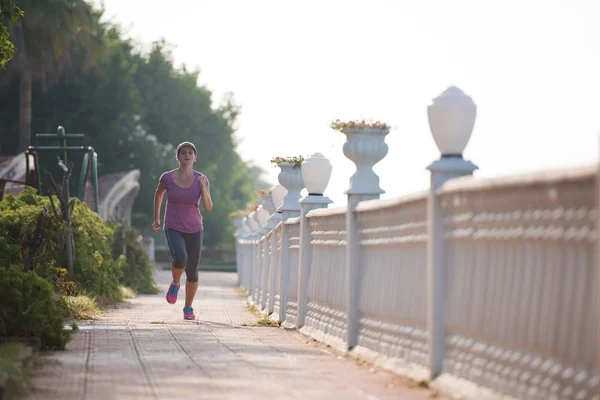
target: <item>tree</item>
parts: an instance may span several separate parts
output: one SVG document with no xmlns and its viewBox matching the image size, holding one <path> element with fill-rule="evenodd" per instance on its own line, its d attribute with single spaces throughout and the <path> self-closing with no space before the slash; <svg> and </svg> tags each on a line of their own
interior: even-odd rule
<svg viewBox="0 0 600 400">
<path fill-rule="evenodd" d="M 24 12 L 16 5 L 15 0 L 0 0 L 0 68 L 4 69 L 6 63 L 14 56 L 14 46 L 11 42 L 7 24 L 11 22 L 16 24 L 20 22 Z"/>
<path fill-rule="evenodd" d="M 85 144 L 95 147 L 98 154 L 99 175 L 141 169 L 140 190 L 134 205 L 132 223 L 144 234 L 148 234 L 152 221 L 153 195 L 161 173 L 176 167 L 175 146 L 186 139 L 195 142 L 198 152 L 198 161 L 195 168 L 206 174 L 210 179 L 212 196 L 216 204 L 212 212 L 204 215 L 204 224 L 210 234 L 205 237 L 205 247 L 229 247 L 233 245 L 233 228 L 228 218 L 230 212 L 242 208 L 253 198 L 254 188 L 260 185 L 261 169 L 243 161 L 237 152 L 235 133 L 236 119 L 240 111 L 232 94 L 227 94 L 217 105 L 213 104 L 209 89 L 198 86 L 199 70 L 189 71 L 186 67 L 174 68 L 168 44 L 163 41 L 155 42 L 148 53 L 139 51 L 140 46 L 129 39 L 124 38 L 118 25 L 97 21 L 96 36 L 101 39 L 107 55 L 92 68 L 81 68 L 86 61 L 84 53 L 70 51 L 71 65 L 66 68 L 67 73 L 53 86 L 44 89 L 40 81 L 33 84 L 32 129 L 36 132 L 54 132 L 59 124 L 72 133 L 85 133 Z M 19 88 L 18 81 L 0 90 L 0 139 L 3 153 L 9 152 L 10 139 L 18 129 L 18 106 L 14 100 L 18 98 Z M 55 168 L 56 159 L 41 154 L 43 169 Z M 79 176 L 77 166 L 73 171 L 73 176 Z M 75 186 L 79 180 L 72 179 Z"/>
<path fill-rule="evenodd" d="M 98 23 L 98 12 L 83 0 L 22 0 L 20 4 L 26 16 L 20 21 L 13 21 L 9 26 L 18 55 L 6 64 L 6 70 L 2 75 L 2 82 L 5 86 L 13 79 L 18 78 L 20 86 L 19 97 L 19 150 L 24 151 L 31 144 L 32 94 L 34 82 L 40 82 L 42 88 L 45 89 L 57 83 L 64 72 L 72 64 L 71 62 L 75 55 L 80 56 L 86 61 L 80 67 L 86 67 L 97 62 L 103 54 L 101 41 L 96 34 Z"/>
</svg>

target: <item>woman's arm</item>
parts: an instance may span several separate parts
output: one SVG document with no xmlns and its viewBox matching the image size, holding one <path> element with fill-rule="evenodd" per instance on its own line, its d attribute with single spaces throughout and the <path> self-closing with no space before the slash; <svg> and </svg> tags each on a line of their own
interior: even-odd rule
<svg viewBox="0 0 600 400">
<path fill-rule="evenodd" d="M 210 185 L 206 176 L 202 175 L 200 180 L 201 186 L 201 194 L 203 206 L 206 211 L 209 212 L 213 209 L 213 204 L 210 193 Z"/>
<path fill-rule="evenodd" d="M 152 225 L 152 229 L 154 233 L 158 232 L 160 229 L 160 213 L 162 202 L 166 189 L 163 185 L 162 180 L 160 180 L 154 195 L 154 220 Z"/>
</svg>

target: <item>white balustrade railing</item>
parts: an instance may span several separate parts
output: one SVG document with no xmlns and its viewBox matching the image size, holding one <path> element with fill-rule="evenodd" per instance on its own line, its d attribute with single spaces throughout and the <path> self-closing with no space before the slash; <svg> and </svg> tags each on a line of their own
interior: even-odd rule
<svg viewBox="0 0 600 400">
<path fill-rule="evenodd" d="M 331 201 L 321 194 L 325 185 L 314 176 L 304 176 L 309 195 L 297 200 L 302 181 L 290 165 L 285 165 L 283 185 L 288 185 L 292 198 L 275 200 L 275 207 L 263 207 L 272 214 L 265 225 L 266 214 L 237 219 L 238 283 L 248 291 L 248 301 L 274 320 L 356 356 L 417 379 L 430 380 L 430 384 L 463 398 L 572 399 L 598 399 L 600 355 L 598 253 L 598 205 L 600 172 L 596 166 L 491 179 L 478 179 L 470 176 L 477 167 L 458 154 L 465 148 L 474 120 L 474 103 L 457 89 L 451 87 L 429 107 L 430 126 L 443 156 L 431 165 L 431 186 L 428 191 L 398 198 L 381 200 L 379 184 L 362 184 L 360 176 L 372 176 L 372 167 L 384 152 L 381 135 L 372 146 L 367 132 L 354 132 L 349 152 L 361 173 L 353 175 L 348 192 L 348 206 L 327 208 Z M 302 174 L 315 173 L 323 165 L 328 178 L 331 165 L 318 153 L 303 162 L 311 164 Z M 368 157 L 361 157 L 374 149 L 379 149 Z"/>
<path fill-rule="evenodd" d="M 345 208 L 312 210 L 307 216 L 310 228 L 310 244 L 312 251 L 309 276 L 306 291 L 307 295 L 305 315 L 305 323 L 301 329 L 337 348 L 344 347 L 347 333 L 346 302 L 346 253 Z"/>
</svg>

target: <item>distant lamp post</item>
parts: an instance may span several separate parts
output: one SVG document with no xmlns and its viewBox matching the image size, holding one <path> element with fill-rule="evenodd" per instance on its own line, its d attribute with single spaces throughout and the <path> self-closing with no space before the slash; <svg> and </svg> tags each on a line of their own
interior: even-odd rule
<svg viewBox="0 0 600 400">
<path fill-rule="evenodd" d="M 432 104 L 428 106 L 428 116 L 431 133 L 436 144 L 443 157 L 461 157 L 467 145 L 473 131 L 476 115 L 476 106 L 472 98 L 467 95 L 458 88 L 454 86 L 450 86 L 441 94 L 432 100 Z"/>
<path fill-rule="evenodd" d="M 322 208 L 327 208 L 332 201 L 323 194 L 329 182 L 332 170 L 332 163 L 320 153 L 314 153 L 303 161 L 301 167 L 302 175 L 308 195 L 300 200 L 301 209 L 300 220 L 300 247 L 298 263 L 298 280 L 297 293 L 298 299 L 297 318 L 286 322 L 284 326 L 289 326 L 299 328 L 305 324 L 308 300 L 308 284 L 309 280 L 312 256 L 312 248 L 310 244 L 312 239 L 311 232 L 307 215 L 311 210 Z"/>
<path fill-rule="evenodd" d="M 322 196 L 329 182 L 332 170 L 332 163 L 319 152 L 313 154 L 304 160 L 301 166 L 302 175 L 304 183 L 309 195 Z"/>
<path fill-rule="evenodd" d="M 472 99 L 456 87 L 451 86 L 432 101 L 428 108 L 429 125 L 435 142 L 441 153 L 441 158 L 429 165 L 427 169 L 431 172 L 427 210 L 428 218 L 427 263 L 427 320 L 430 379 L 436 378 L 442 371 L 445 348 L 446 328 L 446 279 L 447 267 L 444 255 L 445 249 L 445 230 L 444 225 L 445 217 L 437 191 L 449 180 L 464 176 L 471 176 L 478 167 L 470 161 L 464 160 L 462 155 L 471 136 L 474 125 L 476 113 L 476 106 Z"/>
<path fill-rule="evenodd" d="M 258 221 L 261 228 L 265 226 L 267 222 L 267 220 L 270 214 L 269 213 L 263 206 L 262 204 L 256 209 L 257 217 Z"/>
</svg>

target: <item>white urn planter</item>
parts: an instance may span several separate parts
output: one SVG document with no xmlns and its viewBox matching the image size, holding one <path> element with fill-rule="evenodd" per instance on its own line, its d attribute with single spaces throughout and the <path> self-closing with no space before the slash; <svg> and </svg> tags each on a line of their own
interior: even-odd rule
<svg viewBox="0 0 600 400">
<path fill-rule="evenodd" d="M 308 196 L 313 195 L 322 196 L 329 182 L 332 171 L 332 163 L 322 154 L 317 152 L 305 159 L 301 165 L 301 170 L 303 181 L 308 192 Z"/>
<path fill-rule="evenodd" d="M 276 209 L 273 200 L 272 193 L 268 193 L 261 195 L 260 198 L 262 202 L 261 204 L 263 207 L 268 213 L 270 215 L 276 212 Z"/>
<path fill-rule="evenodd" d="M 244 216 L 242 220 L 242 226 L 244 231 L 244 235 L 250 233 L 252 229 L 250 222 L 250 220 L 248 216 Z"/>
<path fill-rule="evenodd" d="M 284 201 L 284 199 L 288 192 L 282 185 L 278 184 L 273 187 L 272 193 L 272 197 L 274 205 L 276 210 L 279 210 L 282 205 Z"/>
<path fill-rule="evenodd" d="M 299 200 L 301 196 L 301 192 L 304 187 L 304 184 L 300 165 L 293 163 L 284 162 L 277 164 L 281 170 L 278 176 L 279 183 L 287 190 L 287 194 L 285 195 L 283 204 L 279 209 L 283 211 L 300 211 L 300 207 Z"/>
<path fill-rule="evenodd" d="M 465 94 L 458 87 L 450 86 L 440 95 L 433 100 L 431 105 L 428 106 L 428 118 L 431 131 L 435 142 L 443 157 L 457 156 L 461 157 L 467 145 L 472 133 L 476 116 L 476 106 L 472 98 Z"/>
<path fill-rule="evenodd" d="M 340 131 L 346 134 L 347 140 L 343 146 L 344 155 L 352 161 L 356 166 L 356 172 L 350 177 L 350 188 L 344 193 L 349 194 L 381 194 L 386 192 L 379 187 L 379 178 L 372 168 L 387 155 L 388 147 L 385 141 L 385 137 L 389 132 L 389 128 L 374 128 L 366 127 L 364 128 L 345 128 Z"/>
</svg>

